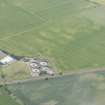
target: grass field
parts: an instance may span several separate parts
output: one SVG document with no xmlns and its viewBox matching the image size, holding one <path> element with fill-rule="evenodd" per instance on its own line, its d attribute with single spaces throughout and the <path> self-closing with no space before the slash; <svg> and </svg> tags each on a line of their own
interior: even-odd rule
<svg viewBox="0 0 105 105">
<path fill-rule="evenodd" d="M 19 103 L 14 100 L 16 99 L 14 99 L 10 96 L 9 96 L 7 91 L 2 87 L 0 87 L 0 105 L 22 105 L 20 104 Z"/>
<path fill-rule="evenodd" d="M 0 0 L 0 49 L 4 50 L 12 54 L 23 56 L 31 56 L 48 58 L 54 66 L 58 71 L 69 71 L 82 69 L 87 68 L 96 68 L 105 67 L 105 4 L 104 0 Z M 105 72 L 97 72 L 95 73 L 89 73 L 82 75 L 78 75 L 64 76 L 61 78 L 57 78 L 46 80 L 39 80 L 25 83 L 21 84 L 17 84 L 6 86 L 0 86 L 0 105 L 105 105 Z M 19 62 L 15 63 L 2 69 L 0 66 L 0 74 L 5 73 L 7 79 L 21 79 L 25 78 L 29 76 L 29 72 L 27 69 L 26 65 Z M 11 94 L 7 93 L 11 91 Z"/>
<path fill-rule="evenodd" d="M 9 52 L 17 55 L 36 56 L 40 56 L 47 57 L 52 61 L 54 62 L 55 67 L 59 70 L 65 71 L 66 70 L 77 70 L 83 68 L 90 68 L 105 67 L 105 40 L 104 42 L 105 36 L 105 7 L 102 5 L 95 4 L 95 3 L 88 0 L 33 0 L 0 0 L 0 48 Z"/>
<path fill-rule="evenodd" d="M 13 85 L 8 86 L 9 90 L 20 100 L 21 100 L 24 105 L 104 105 L 105 103 L 104 96 L 105 98 L 105 72 L 97 72 L 95 73 L 89 73 L 81 75 L 64 76 L 64 77 L 52 79 L 46 80 L 42 80 L 25 83 L 21 84 Z"/>
</svg>

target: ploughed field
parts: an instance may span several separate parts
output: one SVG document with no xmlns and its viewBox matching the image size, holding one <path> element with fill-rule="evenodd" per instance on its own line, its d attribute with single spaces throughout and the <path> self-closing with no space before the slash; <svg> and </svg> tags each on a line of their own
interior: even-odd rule
<svg viewBox="0 0 105 105">
<path fill-rule="evenodd" d="M 90 68 L 105 67 L 105 7 L 102 2 L 95 2 L 95 0 L 0 0 L 0 49 L 5 50 L 13 54 L 19 55 L 34 56 L 42 56 L 48 58 L 52 61 L 54 66 L 59 70 L 65 71 L 76 70 L 83 68 Z"/>
<path fill-rule="evenodd" d="M 17 103 L 18 103 L 21 105 L 104 105 L 105 103 L 105 98 L 104 100 L 105 94 L 105 72 L 93 72 L 95 73 L 91 73 L 76 75 L 76 74 L 74 75 L 61 77 L 47 80 L 41 80 L 29 82 L 21 84 L 16 84 L 7 86 L 8 90 L 12 93 L 12 97 L 14 96 Z"/>
</svg>

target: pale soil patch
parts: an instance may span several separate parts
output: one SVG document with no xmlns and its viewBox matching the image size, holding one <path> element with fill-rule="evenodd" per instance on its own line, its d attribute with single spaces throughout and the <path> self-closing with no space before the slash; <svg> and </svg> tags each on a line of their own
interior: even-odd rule
<svg viewBox="0 0 105 105">
<path fill-rule="evenodd" d="M 80 77 L 80 79 L 97 79 L 97 77 L 95 73 L 88 73 L 90 74 L 86 74 Z"/>
<path fill-rule="evenodd" d="M 105 80 L 105 77 L 100 75 L 99 77 L 96 73 L 90 73 L 88 74 L 87 74 L 83 76 L 80 77 L 80 79 L 85 79 L 96 80 L 98 83 L 98 81 L 101 82 Z"/>
<path fill-rule="evenodd" d="M 85 7 L 84 8 L 84 9 L 88 9 L 96 6 L 95 4 L 91 3 L 89 4 Z"/>
<path fill-rule="evenodd" d="M 105 5 L 105 0 L 91 0 L 89 1 L 100 3 L 98 4 L 102 4 Z"/>
<path fill-rule="evenodd" d="M 93 64 L 94 67 L 98 67 L 99 65 L 95 63 L 96 64 Z"/>
<path fill-rule="evenodd" d="M 64 37 L 69 40 L 74 40 L 73 36 L 68 34 L 65 34 Z"/>
<path fill-rule="evenodd" d="M 56 100 L 52 100 L 50 101 L 45 103 L 39 104 L 42 105 L 57 105 L 58 102 Z"/>
<path fill-rule="evenodd" d="M 97 85 L 96 88 L 99 90 L 105 90 L 105 83 L 101 83 Z"/>
</svg>

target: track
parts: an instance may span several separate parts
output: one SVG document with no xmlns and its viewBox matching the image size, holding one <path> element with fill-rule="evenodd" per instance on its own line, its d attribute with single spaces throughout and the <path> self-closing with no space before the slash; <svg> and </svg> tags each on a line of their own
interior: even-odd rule
<svg viewBox="0 0 105 105">
<path fill-rule="evenodd" d="M 10 81 L 5 81 L 5 80 L 1 83 L 0 84 L 1 85 L 7 85 L 18 84 L 30 82 L 38 80 L 45 80 L 47 77 L 48 79 L 61 78 L 66 76 L 79 75 L 84 75 L 89 73 L 93 73 L 105 71 L 105 68 L 98 68 L 94 69 L 87 69 L 79 70 L 79 72 L 69 72 L 62 74 L 64 75 L 59 75 L 58 73 L 53 76 L 46 76 L 33 78 L 29 78 L 24 80 L 20 80 Z"/>
</svg>

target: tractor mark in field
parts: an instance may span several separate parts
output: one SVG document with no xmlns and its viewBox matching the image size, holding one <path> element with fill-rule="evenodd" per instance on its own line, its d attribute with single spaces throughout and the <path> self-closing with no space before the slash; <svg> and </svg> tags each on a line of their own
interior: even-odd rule
<svg viewBox="0 0 105 105">
<path fill-rule="evenodd" d="M 40 16 L 34 13 L 23 8 L 19 6 L 11 4 L 8 2 L 6 3 L 9 4 L 16 8 L 20 9 L 19 10 L 24 12 L 25 13 L 34 17 L 39 17 L 37 18 L 44 22 L 46 22 L 46 20 Z"/>
<path fill-rule="evenodd" d="M 28 14 L 34 17 L 38 17 L 38 20 L 39 18 L 42 22 L 46 22 L 46 19 L 43 18 L 37 14 L 34 13 L 26 10 L 23 8 L 18 6 L 14 6 L 19 9 L 27 14 Z"/>
<path fill-rule="evenodd" d="M 37 15 L 36 16 L 40 18 L 40 20 L 44 21 L 46 22 L 44 22 L 41 26 L 37 27 L 34 27 L 30 29 L 26 30 L 22 32 L 15 33 L 10 35 L 9 33 L 8 36 L 5 37 L 0 39 L 0 41 L 5 41 L 11 38 L 19 36 L 22 34 L 29 32 L 33 30 L 35 30 L 39 29 L 43 27 L 52 21 L 53 20 L 49 21 L 46 21 L 45 20 L 45 19 L 41 17 L 41 16 L 37 14 L 37 11 L 36 13 Z M 71 2 L 64 2 L 66 3 L 62 3 L 62 5 L 56 5 L 52 7 L 46 8 L 45 10 L 55 7 L 57 7 L 68 4 L 69 3 Z M 29 13 L 30 14 L 35 16 L 36 15 L 33 13 L 31 13 L 25 10 L 24 11 Z M 84 9 L 85 8 L 81 8 L 81 10 L 86 10 L 86 8 Z M 78 13 L 78 12 L 79 11 L 75 12 Z M 16 7 L 19 8 L 21 7 Z M 21 9 L 23 10 L 22 7 Z M 42 11 L 44 11 L 43 9 Z"/>
<path fill-rule="evenodd" d="M 6 41 L 11 38 L 16 37 L 28 32 L 32 32 L 31 31 L 39 29 L 43 27 L 49 23 L 51 22 L 44 22 L 46 23 L 42 23 L 44 24 L 38 27 L 34 27 L 28 30 L 27 30 L 20 32 L 12 34 L 0 39 L 0 41 Z"/>
</svg>

